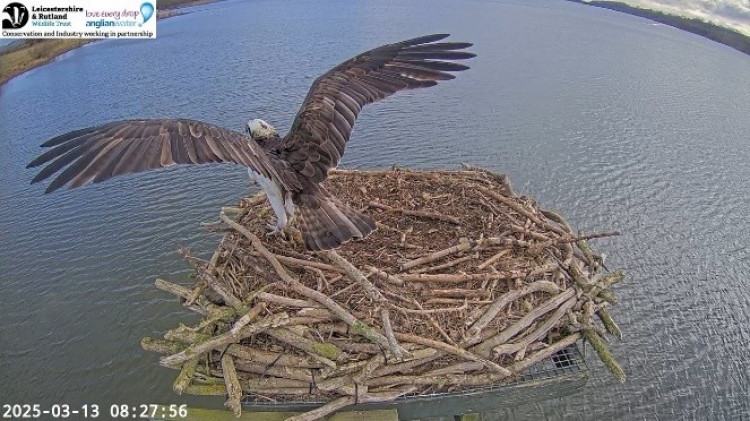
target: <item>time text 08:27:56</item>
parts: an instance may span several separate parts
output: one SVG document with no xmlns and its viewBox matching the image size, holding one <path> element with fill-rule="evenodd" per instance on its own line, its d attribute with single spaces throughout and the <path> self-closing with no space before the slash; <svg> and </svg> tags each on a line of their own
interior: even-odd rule
<svg viewBox="0 0 750 421">
<path fill-rule="evenodd" d="M 95 404 L 86 404 L 77 406 L 65 404 L 54 404 L 46 407 L 39 404 L 2 404 L 1 419 L 38 419 L 42 418 L 53 419 L 92 419 L 101 417 L 119 419 L 141 419 L 164 418 L 175 419 L 186 418 L 188 414 L 187 405 L 174 405 L 142 404 L 138 405 L 114 404 L 107 406 L 102 406 Z"/>
</svg>

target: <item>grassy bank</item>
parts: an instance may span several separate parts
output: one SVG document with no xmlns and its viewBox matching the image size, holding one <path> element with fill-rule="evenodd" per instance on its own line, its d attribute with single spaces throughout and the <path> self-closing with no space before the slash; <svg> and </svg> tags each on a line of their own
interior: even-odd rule
<svg viewBox="0 0 750 421">
<path fill-rule="evenodd" d="M 17 46 L 0 53 L 0 86 L 14 77 L 34 68 L 44 65 L 59 56 L 65 53 L 95 40 L 91 39 L 82 40 L 78 39 L 30 39 Z M 159 9 L 157 13 L 157 18 L 162 19 L 178 15 L 179 11 L 175 9 L 213 2 L 218 0 L 159 0 Z"/>
<path fill-rule="evenodd" d="M 0 84 L 3 84 L 12 78 L 33 68 L 43 65 L 64 53 L 81 46 L 94 40 L 64 39 L 50 39 L 48 40 L 29 40 L 23 46 L 0 55 Z"/>
<path fill-rule="evenodd" d="M 691 18 L 674 15 L 652 10 L 635 7 L 616 1 L 598 1 L 568 0 L 575 2 L 622 12 L 645 18 L 681 29 L 704 37 L 728 46 L 744 53 L 750 54 L 750 37 L 743 34 L 732 29 L 695 18 Z"/>
</svg>

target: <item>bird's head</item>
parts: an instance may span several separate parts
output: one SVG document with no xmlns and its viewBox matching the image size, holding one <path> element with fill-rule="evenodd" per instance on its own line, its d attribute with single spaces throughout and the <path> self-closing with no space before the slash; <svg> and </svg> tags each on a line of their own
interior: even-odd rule
<svg viewBox="0 0 750 421">
<path fill-rule="evenodd" d="M 251 119 L 247 124 L 246 131 L 250 136 L 254 140 L 259 141 L 270 138 L 278 136 L 275 128 L 271 125 L 265 121 L 261 119 Z"/>
</svg>

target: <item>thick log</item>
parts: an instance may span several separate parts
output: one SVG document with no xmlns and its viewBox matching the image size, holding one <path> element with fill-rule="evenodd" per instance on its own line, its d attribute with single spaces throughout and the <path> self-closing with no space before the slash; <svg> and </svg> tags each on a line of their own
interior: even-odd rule
<svg viewBox="0 0 750 421">
<path fill-rule="evenodd" d="M 403 341 L 417 344 L 433 348 L 440 351 L 458 356 L 465 359 L 482 363 L 488 368 L 498 374 L 504 376 L 508 376 L 512 374 L 510 371 L 494 362 L 474 353 L 464 349 L 442 342 L 409 334 L 401 333 L 395 333 L 397 339 Z"/>
<path fill-rule="evenodd" d="M 180 396 L 183 392 L 189 385 L 195 373 L 199 360 L 200 359 L 196 357 L 184 363 L 179 374 L 175 380 L 173 384 L 173 390 Z"/>
<path fill-rule="evenodd" d="M 180 351 L 185 348 L 184 344 L 176 342 L 158 339 L 159 338 L 144 337 L 141 341 L 141 345 L 144 350 L 164 354 L 172 354 Z"/>
<path fill-rule="evenodd" d="M 237 342 L 241 339 L 260 333 L 270 328 L 281 326 L 288 322 L 289 318 L 286 313 L 281 313 L 259 321 L 243 328 L 238 335 L 228 332 L 224 333 L 204 342 L 193 345 L 178 353 L 160 359 L 160 364 L 167 367 L 173 367 L 211 350 L 218 349 Z"/>
<path fill-rule="evenodd" d="M 333 344 L 314 341 L 299 335 L 286 328 L 275 328 L 268 329 L 265 333 L 279 340 L 305 352 L 311 355 L 312 357 L 330 367 L 336 367 L 336 362 L 344 353 Z"/>
<path fill-rule="evenodd" d="M 227 399 L 224 405 L 233 412 L 236 418 L 241 416 L 241 406 L 240 401 L 243 393 L 235 367 L 232 354 L 224 354 L 221 359 L 221 364 L 224 377 L 227 394 Z"/>
<path fill-rule="evenodd" d="M 233 344 L 228 347 L 226 352 L 242 360 L 251 361 L 261 364 L 279 366 L 284 366 L 307 369 L 314 368 L 320 368 L 322 364 L 311 359 L 312 358 L 286 353 L 281 353 L 262 350 L 243 345 Z"/>
<path fill-rule="evenodd" d="M 529 326 L 542 316 L 551 311 L 560 307 L 560 305 L 575 295 L 575 290 L 571 288 L 548 300 L 528 313 L 512 325 L 498 334 L 486 340 L 473 348 L 476 353 L 485 357 L 489 357 L 492 348 L 507 342 Z"/>
<path fill-rule="evenodd" d="M 560 289 L 555 283 L 547 281 L 537 281 L 520 289 L 508 292 L 499 297 L 493 304 L 488 307 L 486 311 L 471 327 L 468 332 L 469 337 L 476 339 L 484 328 L 497 317 L 498 314 L 509 304 L 529 294 L 539 291 L 543 291 L 551 294 L 558 293 Z M 468 343 L 473 342 L 470 339 Z"/>
<path fill-rule="evenodd" d="M 612 355 L 605 341 L 601 338 L 597 332 L 592 329 L 583 329 L 582 333 L 586 341 L 590 343 L 602 361 L 612 374 L 620 383 L 624 383 L 626 376 L 623 370 Z"/>
</svg>

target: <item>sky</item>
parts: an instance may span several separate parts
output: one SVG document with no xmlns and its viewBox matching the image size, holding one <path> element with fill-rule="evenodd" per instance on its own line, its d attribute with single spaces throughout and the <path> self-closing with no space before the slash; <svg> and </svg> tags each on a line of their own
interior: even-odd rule
<svg viewBox="0 0 750 421">
<path fill-rule="evenodd" d="M 696 17 L 714 23 L 730 27 L 750 37 L 750 0 L 621 0 L 622 2 L 634 6 L 662 11 L 667 13 L 690 17 Z"/>
</svg>

